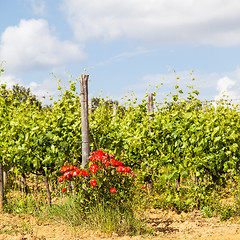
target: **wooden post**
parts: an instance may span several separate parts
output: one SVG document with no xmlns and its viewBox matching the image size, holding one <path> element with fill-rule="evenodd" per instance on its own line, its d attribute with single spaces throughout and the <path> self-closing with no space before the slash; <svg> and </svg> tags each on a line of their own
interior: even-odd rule
<svg viewBox="0 0 240 240">
<path fill-rule="evenodd" d="M 3 166 L 4 165 L 0 164 L 0 212 L 3 211 L 4 199 L 4 189 L 3 174 Z"/>
<path fill-rule="evenodd" d="M 88 114 L 90 115 L 92 112 L 92 100 L 91 98 L 88 102 L 88 110 L 89 108 Z"/>
<path fill-rule="evenodd" d="M 83 168 L 86 164 L 87 163 L 90 152 L 89 139 L 89 130 L 88 111 L 88 79 L 89 75 L 81 75 L 80 80 L 80 85 L 81 89 L 80 93 L 81 101 L 81 119 L 82 139 L 82 166 Z"/>
<path fill-rule="evenodd" d="M 152 93 L 148 93 L 148 113 L 154 113 L 154 107 L 153 98 L 153 94 Z M 150 123 L 150 121 L 154 118 L 151 116 L 149 116 L 149 122 L 148 126 Z M 151 134 L 151 130 L 149 126 L 149 131 Z"/>
<path fill-rule="evenodd" d="M 147 189 L 149 194 L 152 194 L 153 190 L 153 184 L 152 175 L 152 171 L 149 166 L 147 168 L 149 176 L 148 175 L 147 184 Z M 153 95 L 152 93 L 148 93 L 148 113 L 154 113 L 154 106 L 153 99 Z M 151 130 L 149 124 L 150 126 L 150 121 L 154 118 L 151 116 L 149 116 L 149 122 L 148 126 L 149 130 L 149 133 L 151 133 Z M 147 155 L 149 155 L 148 153 Z"/>
<path fill-rule="evenodd" d="M 115 119 L 115 117 L 117 114 L 117 109 L 118 107 L 116 103 L 114 103 L 113 108 L 113 117 L 114 115 L 113 119 Z"/>
<path fill-rule="evenodd" d="M 3 177 L 4 189 L 6 189 L 7 185 L 7 172 L 3 171 Z"/>
<path fill-rule="evenodd" d="M 148 113 L 154 113 L 154 109 L 153 98 L 153 94 L 152 93 L 148 93 Z M 149 120 L 152 120 L 154 118 L 150 116 L 149 115 Z"/>
</svg>

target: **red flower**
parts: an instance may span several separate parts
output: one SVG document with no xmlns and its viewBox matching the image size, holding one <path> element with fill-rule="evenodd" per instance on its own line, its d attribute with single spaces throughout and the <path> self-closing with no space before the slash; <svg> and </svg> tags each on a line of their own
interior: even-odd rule
<svg viewBox="0 0 240 240">
<path fill-rule="evenodd" d="M 116 167 L 115 162 L 117 162 L 113 159 L 111 159 L 110 161 L 114 167 L 115 165 Z"/>
<path fill-rule="evenodd" d="M 62 182 L 64 178 L 62 177 L 61 176 L 58 180 L 58 182 Z"/>
<path fill-rule="evenodd" d="M 68 189 L 65 188 L 61 189 L 62 193 L 67 192 L 67 190 Z"/>
<path fill-rule="evenodd" d="M 137 177 L 137 174 L 133 172 L 131 172 L 132 177 Z"/>
<path fill-rule="evenodd" d="M 66 171 L 66 166 L 64 166 L 66 165 L 62 166 L 60 172 L 63 173 Z"/>
<path fill-rule="evenodd" d="M 121 166 L 118 166 L 116 169 L 117 172 L 124 172 L 124 170 L 125 168 Z"/>
<path fill-rule="evenodd" d="M 106 166 L 107 168 L 110 164 L 110 161 L 106 161 L 105 167 Z"/>
<path fill-rule="evenodd" d="M 116 189 L 114 188 L 110 188 L 110 192 L 112 193 L 116 193 Z"/>
<path fill-rule="evenodd" d="M 112 154 L 109 155 L 110 159 L 115 159 L 115 156 Z"/>
<path fill-rule="evenodd" d="M 96 187 L 97 185 L 97 183 L 95 179 L 91 179 L 90 182 L 91 186 Z"/>
<path fill-rule="evenodd" d="M 104 165 L 107 161 L 107 157 L 105 156 L 103 157 L 102 158 L 102 163 L 104 163 Z"/>
<path fill-rule="evenodd" d="M 70 180 L 71 176 L 71 172 L 65 172 L 63 176 L 61 177 L 64 179 Z"/>
<path fill-rule="evenodd" d="M 78 176 L 78 173 L 74 171 L 72 175 L 73 176 L 75 177 Z"/>
<path fill-rule="evenodd" d="M 84 170 L 83 169 L 80 175 L 87 176 L 89 176 L 89 172 L 88 172 Z"/>
<path fill-rule="evenodd" d="M 89 168 L 90 170 L 93 174 L 98 170 L 99 170 L 99 168 L 97 164 L 92 164 Z"/>
<path fill-rule="evenodd" d="M 96 155 L 103 156 L 104 154 L 102 150 L 99 150 L 95 152 Z"/>
<path fill-rule="evenodd" d="M 89 159 L 90 161 L 94 162 L 95 160 L 95 156 L 93 155 L 94 156 L 90 156 Z"/>
<path fill-rule="evenodd" d="M 114 159 L 110 159 L 110 163 L 111 162 L 113 166 L 124 166 L 124 165 L 121 161 L 117 161 Z"/>
</svg>

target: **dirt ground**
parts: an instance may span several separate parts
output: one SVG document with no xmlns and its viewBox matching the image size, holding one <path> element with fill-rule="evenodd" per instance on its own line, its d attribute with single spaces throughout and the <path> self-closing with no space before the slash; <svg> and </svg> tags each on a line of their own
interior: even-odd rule
<svg viewBox="0 0 240 240">
<path fill-rule="evenodd" d="M 111 236 L 106 236 L 79 228 L 68 227 L 56 222 L 50 222 L 43 220 L 39 220 L 31 216 L 16 216 L 9 214 L 0 214 L 0 240 L 46 240 L 50 239 L 67 240 L 87 239 L 98 240 L 102 239 L 107 240 L 117 240 L 164 239 L 173 240 L 173 239 L 216 240 L 240 240 L 240 218 L 222 222 L 217 218 L 203 218 L 201 212 L 197 211 L 188 214 L 184 213 L 179 214 L 170 211 L 152 210 L 147 213 L 148 223 L 154 227 L 154 236 L 118 236 L 114 234 Z"/>
</svg>

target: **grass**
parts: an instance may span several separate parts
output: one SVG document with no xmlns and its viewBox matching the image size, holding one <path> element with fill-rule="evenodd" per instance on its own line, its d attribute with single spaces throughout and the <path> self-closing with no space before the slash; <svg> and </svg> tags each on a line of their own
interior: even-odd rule
<svg viewBox="0 0 240 240">
<path fill-rule="evenodd" d="M 190 212 L 196 208 L 196 192 L 187 187 L 180 189 L 177 194 L 170 189 L 162 188 L 165 186 L 154 187 L 154 192 L 150 195 L 147 190 L 140 187 L 144 184 L 138 182 L 140 191 L 136 191 L 134 199 L 129 208 L 120 209 L 119 206 L 113 207 L 103 202 L 93 205 L 84 205 L 81 198 L 59 194 L 53 195 L 55 200 L 53 202 L 52 207 L 49 207 L 44 191 L 39 191 L 37 195 L 33 192 L 26 196 L 22 195 L 20 191 L 9 191 L 6 204 L 4 208 L 6 212 L 17 215 L 26 214 L 35 215 L 40 222 L 48 220 L 60 222 L 61 224 L 70 226 L 73 230 L 80 226 L 82 228 L 100 232 L 109 235 L 115 233 L 120 236 L 125 235 L 133 235 L 152 234 L 154 230 L 147 227 L 146 221 L 141 215 L 142 212 L 146 212 L 152 208 L 160 208 L 166 210 L 170 209 L 178 212 L 185 211 Z M 203 201 L 200 210 L 205 218 L 218 217 L 222 222 L 236 216 L 240 216 L 240 193 L 235 189 L 233 194 L 228 189 L 221 192 L 214 190 L 207 195 L 202 197 Z M 31 233 L 31 227 L 28 223 L 19 227 L 14 226 L 2 229 L 0 233 L 22 233 L 26 232 Z"/>
<path fill-rule="evenodd" d="M 84 206 L 82 199 L 78 197 L 69 196 L 61 194 L 53 195 L 55 200 L 50 208 L 46 198 L 46 193 L 40 189 L 37 194 L 33 190 L 27 195 L 25 195 L 18 189 L 7 192 L 6 198 L 7 200 L 4 206 L 4 211 L 15 215 L 20 215 L 29 214 L 35 216 L 40 222 L 48 220 L 60 222 L 61 224 L 70 226 L 73 229 L 79 226 L 89 230 L 98 231 L 105 234 L 110 234 L 115 233 L 119 235 L 137 235 L 151 232 L 143 221 L 139 216 L 139 210 L 134 210 L 135 205 L 130 205 L 132 209 L 125 208 L 122 210 L 117 206 L 114 208 L 105 203 L 93 205 Z M 18 231 L 19 233 L 19 228 L 16 229 L 12 228 L 5 231 L 13 232 Z M 25 232 L 23 230 L 28 228 L 28 226 L 23 224 L 21 232 Z M 138 207 L 141 205 L 137 202 Z"/>
<path fill-rule="evenodd" d="M 136 235 L 146 233 L 147 231 L 146 225 L 139 219 L 135 216 L 131 209 L 130 210 L 126 210 L 122 213 L 118 207 L 113 208 L 108 206 L 107 204 L 102 203 L 95 206 L 92 206 L 89 210 L 86 221 L 87 226 L 91 226 L 92 229 L 98 229 L 102 232 L 110 234 L 114 232 L 118 234 L 119 235 Z"/>
<path fill-rule="evenodd" d="M 80 225 L 86 229 L 88 229 L 96 231 L 100 231 L 101 233 L 110 234 L 115 233 L 119 235 L 135 235 L 149 233 L 150 231 L 146 226 L 144 222 L 135 215 L 132 209 L 122 211 L 118 206 L 114 208 L 105 203 L 100 203 L 97 205 L 90 206 L 83 208 L 82 204 L 76 199 L 67 197 L 64 202 L 55 204 L 50 208 L 48 208 L 46 213 L 49 218 L 59 222 L 67 224 L 73 227 Z"/>
<path fill-rule="evenodd" d="M 8 195 L 6 205 L 5 203 L 4 208 L 5 212 L 15 214 L 29 214 L 37 216 L 39 214 L 41 214 L 41 211 L 49 204 L 47 203 L 48 202 L 41 200 L 46 198 L 44 196 L 40 197 L 39 195 L 37 198 L 35 194 L 29 194 L 26 196 L 22 196 L 19 194 L 14 195 L 16 196 L 10 195 L 12 196 Z"/>
</svg>

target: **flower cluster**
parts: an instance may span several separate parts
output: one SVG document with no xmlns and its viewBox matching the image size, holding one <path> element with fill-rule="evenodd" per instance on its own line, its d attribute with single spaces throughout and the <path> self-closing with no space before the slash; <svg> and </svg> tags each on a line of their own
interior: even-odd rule
<svg viewBox="0 0 240 240">
<path fill-rule="evenodd" d="M 129 166 L 124 166 L 123 162 L 116 160 L 113 154 L 104 153 L 101 149 L 90 153 L 89 160 L 88 169 L 79 169 L 75 166 L 62 166 L 60 171 L 63 175 L 58 179 L 59 182 L 63 182 L 63 180 L 71 181 L 75 181 L 75 189 L 78 184 L 80 184 L 79 191 L 82 189 L 81 184 L 83 184 L 88 193 L 88 196 L 92 196 L 91 199 L 96 199 L 93 201 L 100 199 L 104 199 L 105 201 L 119 203 L 123 202 L 123 198 L 129 199 L 129 195 L 131 198 L 131 191 L 133 184 L 133 179 L 136 175 Z M 66 189 L 62 189 L 62 192 L 66 192 Z"/>
<path fill-rule="evenodd" d="M 127 173 L 131 173 L 131 170 L 129 166 L 124 167 L 124 165 L 121 161 L 117 161 L 115 160 L 115 156 L 112 154 L 105 153 L 101 150 L 97 150 L 99 151 L 91 152 L 90 151 L 90 155 L 89 160 L 92 162 L 99 162 L 104 164 L 106 168 L 107 167 L 116 167 L 116 171 L 119 172 L 121 172 L 126 175 Z M 95 163 L 90 166 L 90 171 L 94 174 L 99 168 L 97 164 Z M 132 176 L 136 176 L 135 175 L 132 171 Z"/>
<path fill-rule="evenodd" d="M 82 176 L 89 176 L 89 172 L 84 170 L 80 170 L 75 166 L 68 166 L 64 165 L 63 167 L 62 165 L 60 172 L 63 173 L 64 173 L 58 180 L 58 182 L 62 182 L 64 179 L 68 180 L 72 180 L 73 177 Z"/>
<path fill-rule="evenodd" d="M 126 176 L 129 172 L 133 178 L 134 177 L 137 175 L 132 172 L 130 167 L 126 166 L 126 168 L 123 163 L 123 162 L 115 160 L 115 156 L 112 154 L 105 153 L 101 150 L 97 150 L 99 151 L 91 152 L 90 151 L 90 155 L 89 159 L 91 163 L 92 162 L 89 168 L 91 173 L 94 174 L 100 169 L 113 168 L 111 169 L 115 168 L 117 172 L 122 173 Z M 92 178 L 90 182 L 93 187 L 97 186 L 97 182 L 96 179 Z M 116 192 L 116 188 L 112 187 L 108 190 L 112 193 L 114 193 Z"/>
</svg>

